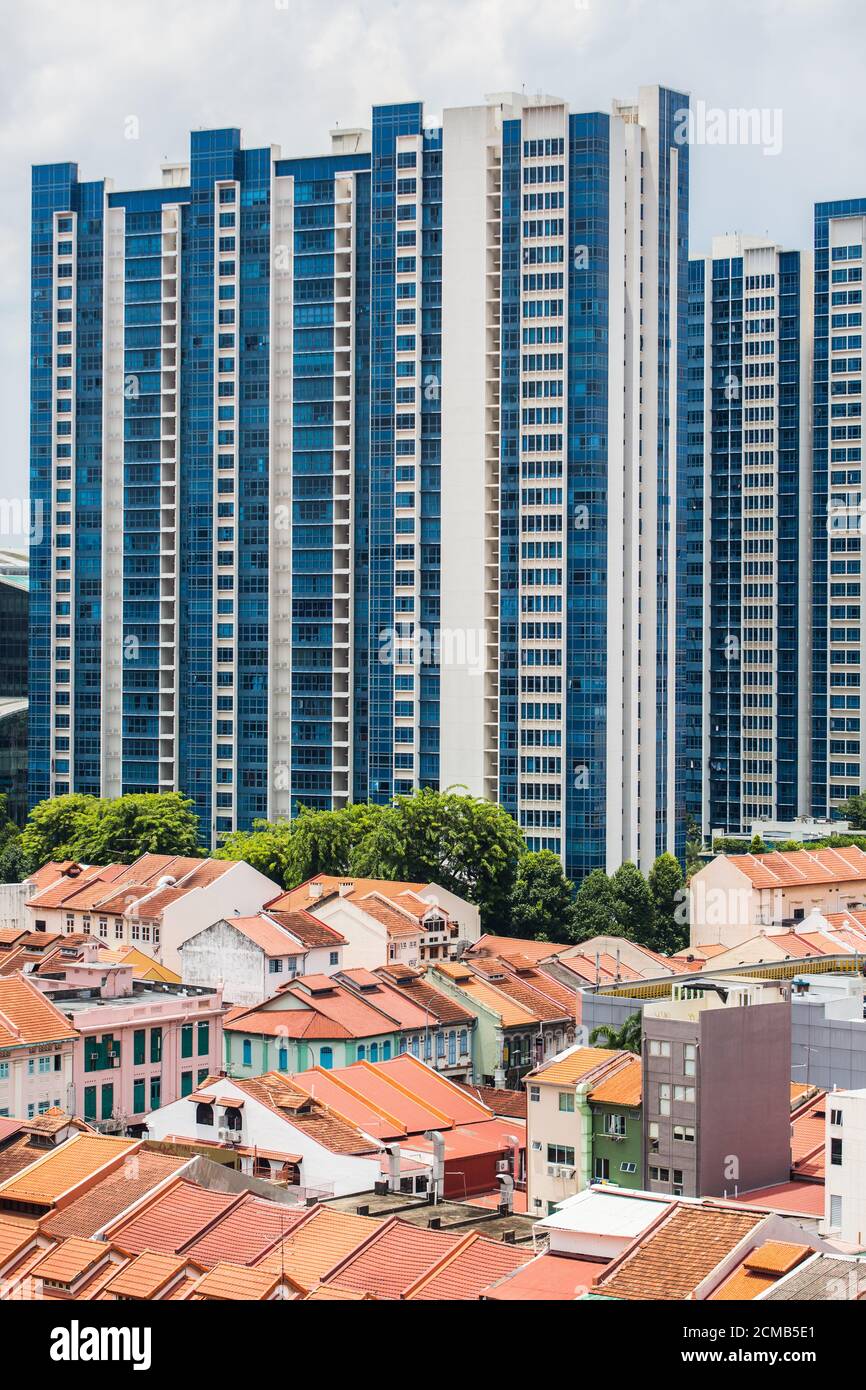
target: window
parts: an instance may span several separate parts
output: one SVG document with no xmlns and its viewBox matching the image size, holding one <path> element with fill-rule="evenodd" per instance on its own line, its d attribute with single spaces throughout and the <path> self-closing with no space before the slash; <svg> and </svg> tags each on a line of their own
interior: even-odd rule
<svg viewBox="0 0 866 1390">
<path fill-rule="evenodd" d="M 88 1086 L 84 1088 L 84 1119 L 87 1121 L 94 1121 L 97 1117 L 96 1113 L 97 1101 L 97 1088 L 94 1086 Z"/>
<path fill-rule="evenodd" d="M 612 1137 L 624 1138 L 626 1135 L 626 1116 L 623 1114 L 610 1114 L 605 1116 L 604 1129 L 604 1133 Z"/>
<path fill-rule="evenodd" d="M 670 1116 L 671 1092 L 671 1088 L 669 1084 L 664 1083 L 659 1085 L 659 1104 L 658 1102 L 659 1113 L 663 1116 Z"/>
<path fill-rule="evenodd" d="M 138 1115 L 145 1113 L 145 1083 L 144 1079 L 136 1079 L 133 1083 L 133 1114 Z"/>
<path fill-rule="evenodd" d="M 225 1124 L 228 1129 L 234 1132 L 240 1132 L 242 1125 L 242 1119 L 240 1110 L 234 1107 L 230 1107 L 225 1110 Z"/>
<path fill-rule="evenodd" d="M 674 1086 L 674 1100 L 679 1103 L 694 1104 L 695 1098 L 695 1091 L 694 1087 Z"/>
<path fill-rule="evenodd" d="M 181 1073 L 181 1097 L 189 1096 L 192 1092 L 193 1088 L 193 1072 L 190 1070 Z"/>
<path fill-rule="evenodd" d="M 839 1138 L 831 1138 L 831 1164 L 834 1166 L 841 1166 L 843 1149 L 842 1140 Z"/>
<path fill-rule="evenodd" d="M 692 1127 L 678 1126 L 675 1125 L 673 1129 L 673 1139 L 678 1142 L 695 1143 L 695 1129 Z"/>
<path fill-rule="evenodd" d="M 839 1109 L 831 1109 L 831 1125 L 835 1127 L 842 1127 L 843 1123 L 843 1112 Z"/>
<path fill-rule="evenodd" d="M 270 958 L 269 963 L 269 973 L 274 974 L 278 974 L 283 972 L 283 959 Z"/>
<path fill-rule="evenodd" d="M 684 1044 L 684 1074 L 687 1076 L 695 1076 L 696 1072 L 696 1068 L 697 1048 L 695 1044 Z"/>
<path fill-rule="evenodd" d="M 842 1225 L 842 1197 L 839 1195 L 831 1195 L 830 1200 L 830 1225 L 833 1230 L 840 1230 Z"/>
<path fill-rule="evenodd" d="M 609 1160 L 605 1158 L 596 1157 L 594 1161 L 593 1176 L 595 1181 L 609 1181 Z"/>
<path fill-rule="evenodd" d="M 160 1077 L 156 1076 L 151 1078 L 150 1083 L 150 1109 L 155 1110 L 159 1108 L 161 1103 L 161 1082 Z"/>
<path fill-rule="evenodd" d="M 113 1112 L 113 1102 L 114 1088 L 112 1083 L 105 1083 L 101 1089 L 101 1120 L 110 1120 Z"/>
<path fill-rule="evenodd" d="M 161 1061 L 162 1057 L 162 1029 L 158 1027 L 151 1029 L 150 1040 L 150 1059 L 152 1063 Z"/>
<path fill-rule="evenodd" d="M 210 1046 L 209 1021 L 199 1021 L 197 1027 L 198 1057 L 207 1056 Z"/>
<path fill-rule="evenodd" d="M 213 1126 L 214 1120 L 214 1113 L 212 1104 L 199 1102 L 196 1108 L 196 1124 L 202 1126 L 209 1127 Z"/>
<path fill-rule="evenodd" d="M 530 1102 L 536 1103 L 540 1101 L 540 1086 L 536 1085 L 530 1085 L 529 1092 L 529 1096 Z"/>
<path fill-rule="evenodd" d="M 145 1061 L 146 1049 L 146 1033 L 144 1029 L 139 1030 L 135 1030 L 133 1036 L 133 1061 L 136 1066 L 143 1065 Z"/>
<path fill-rule="evenodd" d="M 286 1046 L 283 1042 L 278 1049 L 278 1070 L 285 1073 L 288 1069 L 288 1051 Z"/>
<path fill-rule="evenodd" d="M 656 1182 L 668 1183 L 670 1180 L 670 1169 L 650 1166 L 649 1171 L 650 1180 Z"/>
<path fill-rule="evenodd" d="M 559 1092 L 558 1103 L 559 1112 L 570 1113 L 574 1113 L 575 1101 L 574 1093 L 570 1092 Z"/>
<path fill-rule="evenodd" d="M 555 1144 L 548 1144 L 547 1149 L 547 1163 L 551 1165 L 574 1166 L 575 1159 L 573 1147 Z"/>
<path fill-rule="evenodd" d="M 339 951 L 331 951 L 329 954 L 329 964 L 332 966 L 337 966 L 339 963 Z"/>
<path fill-rule="evenodd" d="M 671 1046 L 669 1041 L 665 1041 L 654 1039 L 649 1040 L 649 1055 L 652 1057 L 670 1057 L 671 1053 Z"/>
<path fill-rule="evenodd" d="M 319 1062 L 320 1066 L 324 1069 L 332 1069 L 333 1065 L 333 1049 L 329 1046 L 325 1046 L 320 1049 Z M 371 1049 L 371 1060 L 372 1058 L 372 1047 Z"/>
<path fill-rule="evenodd" d="M 252 1064 L 252 1044 L 250 1038 L 244 1038 L 242 1046 L 242 1051 L 243 1065 L 249 1068 Z"/>
<path fill-rule="evenodd" d="M 182 1024 L 181 1033 L 181 1058 L 191 1058 L 193 1054 L 193 1027 L 192 1023 Z"/>
<path fill-rule="evenodd" d="M 620 1172 L 626 1174 L 635 1174 L 636 1170 L 636 1164 L 633 1162 L 622 1162 L 619 1167 Z"/>
</svg>

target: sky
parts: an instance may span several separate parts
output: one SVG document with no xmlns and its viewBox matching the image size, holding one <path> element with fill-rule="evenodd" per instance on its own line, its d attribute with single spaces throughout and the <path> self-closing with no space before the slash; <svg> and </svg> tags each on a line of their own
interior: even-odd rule
<svg viewBox="0 0 866 1390">
<path fill-rule="evenodd" d="M 709 110 L 763 110 L 765 145 L 702 143 L 691 150 L 691 252 L 708 252 L 712 236 L 730 230 L 769 235 L 789 248 L 810 246 L 813 202 L 827 198 L 866 196 L 866 103 L 862 101 L 866 60 L 865 0 L 40 0 L 38 0 L 0 0 L 0 265 L 0 416 L 5 422 L 0 449 L 0 521 L 27 493 L 30 165 L 75 160 L 82 179 L 113 178 L 116 189 L 157 186 L 163 160 L 186 158 L 190 129 L 239 125 L 246 146 L 279 145 L 284 156 L 326 153 L 333 126 L 369 125 L 372 104 L 423 99 L 427 123 L 435 125 L 444 107 L 477 104 L 491 91 L 543 92 L 565 99 L 574 110 L 609 110 L 611 100 L 635 98 L 639 86 L 660 83 L 688 93 Z"/>
</svg>

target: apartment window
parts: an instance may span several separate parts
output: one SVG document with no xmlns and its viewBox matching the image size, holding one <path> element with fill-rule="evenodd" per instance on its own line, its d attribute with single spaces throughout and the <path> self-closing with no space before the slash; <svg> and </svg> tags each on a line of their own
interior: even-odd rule
<svg viewBox="0 0 866 1390">
<path fill-rule="evenodd" d="M 619 1171 L 624 1174 L 632 1175 L 636 1173 L 636 1164 L 633 1162 L 622 1162 L 619 1166 Z"/>
<path fill-rule="evenodd" d="M 145 1064 L 146 1048 L 146 1033 L 144 1029 L 139 1030 L 135 1030 L 133 1036 L 133 1057 L 134 1065 L 138 1066 Z"/>
<path fill-rule="evenodd" d="M 674 1126 L 673 1131 L 673 1139 L 678 1142 L 695 1143 L 695 1129 L 692 1127 L 678 1126 Z"/>
<path fill-rule="evenodd" d="M 161 1103 L 161 1081 L 160 1077 L 156 1076 L 151 1078 L 150 1083 L 150 1109 L 155 1110 L 159 1108 Z"/>
<path fill-rule="evenodd" d="M 649 1055 L 652 1057 L 665 1057 L 669 1058 L 671 1054 L 671 1045 L 669 1041 L 665 1041 L 654 1039 L 649 1040 Z"/>
<path fill-rule="evenodd" d="M 559 1092 L 558 1107 L 560 1112 L 569 1113 L 574 1113 L 575 1103 L 574 1093 L 570 1092 Z"/>
<path fill-rule="evenodd" d="M 684 1074 L 687 1076 L 696 1076 L 696 1066 L 697 1048 L 695 1044 L 684 1044 Z"/>
<path fill-rule="evenodd" d="M 198 1103 L 196 1109 L 196 1125 L 207 1127 L 212 1127 L 214 1122 L 214 1114 L 212 1105 L 205 1103 Z"/>
<path fill-rule="evenodd" d="M 831 1125 L 837 1127 L 842 1127 L 843 1123 L 843 1112 L 839 1109 L 831 1109 Z"/>
<path fill-rule="evenodd" d="M 103 1121 L 112 1119 L 113 1107 L 114 1088 L 112 1083 L 105 1083 L 101 1089 L 101 1118 Z"/>
<path fill-rule="evenodd" d="M 842 1223 L 842 1197 L 838 1195 L 831 1195 L 830 1200 L 830 1225 L 833 1230 L 837 1230 L 841 1229 Z"/>
<path fill-rule="evenodd" d="M 252 1065 L 252 1044 L 250 1039 L 246 1038 L 243 1040 L 242 1051 L 243 1064 L 246 1068 Z"/>
<path fill-rule="evenodd" d="M 275 974 L 282 973 L 283 969 L 283 959 L 275 959 L 271 958 L 269 962 L 269 973 Z"/>
<path fill-rule="evenodd" d="M 144 1079 L 136 1079 L 133 1083 L 133 1113 L 137 1115 L 144 1113 L 145 1109 L 145 1083 Z"/>
<path fill-rule="evenodd" d="M 671 1112 L 671 1088 L 669 1084 L 664 1083 L 659 1085 L 659 1100 L 658 1105 L 659 1113 L 663 1116 L 669 1116 Z"/>
<path fill-rule="evenodd" d="M 624 1114 L 610 1114 L 605 1117 L 604 1132 L 607 1136 L 622 1138 L 626 1137 L 626 1118 Z"/>
<path fill-rule="evenodd" d="M 187 1097 L 192 1093 L 194 1084 L 193 1079 L 193 1072 L 190 1070 L 181 1073 L 181 1097 Z"/>
<path fill-rule="evenodd" d="M 153 1063 L 161 1061 L 162 1057 L 162 1029 L 158 1027 L 151 1029 L 150 1037 L 150 1061 Z"/>
<path fill-rule="evenodd" d="M 199 1057 L 206 1056 L 209 1052 L 210 1046 L 209 1021 L 199 1021 L 197 1027 L 197 1049 Z"/>
<path fill-rule="evenodd" d="M 831 1164 L 834 1166 L 842 1166 L 842 1156 L 843 1148 L 841 1138 L 831 1138 Z"/>
<path fill-rule="evenodd" d="M 529 1089 L 529 1096 L 530 1102 L 536 1103 L 540 1101 L 540 1086 L 536 1085 L 531 1085 Z"/>
<path fill-rule="evenodd" d="M 695 1091 L 694 1087 L 674 1086 L 674 1098 L 676 1102 L 688 1104 L 694 1104 L 695 1098 Z"/>
<path fill-rule="evenodd" d="M 191 1058 L 193 1055 L 193 1027 L 192 1023 L 182 1024 L 181 1035 L 181 1058 Z"/>
<path fill-rule="evenodd" d="M 94 1086 L 88 1086 L 84 1088 L 84 1117 L 85 1121 L 94 1121 L 97 1117 L 97 1088 Z"/>
<path fill-rule="evenodd" d="M 660 1167 L 650 1166 L 649 1171 L 650 1180 L 656 1182 L 669 1183 L 670 1179 L 670 1169 Z"/>
<path fill-rule="evenodd" d="M 595 1181 L 608 1181 L 610 1176 L 609 1163 L 609 1159 L 597 1157 L 594 1161 L 593 1175 Z"/>
<path fill-rule="evenodd" d="M 548 1144 L 547 1149 L 547 1162 L 552 1165 L 569 1166 L 574 1166 L 575 1159 L 573 1147 L 554 1144 Z"/>
<path fill-rule="evenodd" d="M 329 964 L 332 966 L 337 966 L 339 963 L 339 951 L 331 951 L 329 954 Z"/>
</svg>

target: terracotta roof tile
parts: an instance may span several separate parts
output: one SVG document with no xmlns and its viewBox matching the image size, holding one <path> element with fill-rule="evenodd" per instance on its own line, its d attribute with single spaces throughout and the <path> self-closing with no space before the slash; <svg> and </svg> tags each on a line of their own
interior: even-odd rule
<svg viewBox="0 0 866 1390">
<path fill-rule="evenodd" d="M 111 1172 L 139 1147 L 139 1141 L 87 1133 L 78 1135 L 53 1150 L 43 1154 L 26 1168 L 0 1185 L 0 1203 L 10 1201 L 31 1203 L 35 1205 L 53 1206 L 63 1197 L 85 1181 L 95 1178 L 100 1171 Z"/>
<path fill-rule="evenodd" d="M 172 1256 L 193 1240 L 237 1202 L 237 1194 L 210 1191 L 180 1177 L 166 1189 L 128 1216 L 113 1223 L 106 1229 L 106 1237 L 129 1254 L 137 1254 L 146 1250 Z"/>
<path fill-rule="evenodd" d="M 358 1292 L 370 1292 L 381 1298 L 398 1299 L 427 1271 L 437 1264 L 461 1243 L 461 1237 L 412 1225 L 396 1218 L 380 1225 L 378 1231 L 356 1251 L 338 1264 L 322 1282 Z"/>
<path fill-rule="evenodd" d="M 527 1263 L 529 1251 L 484 1238 L 477 1233 L 471 1233 L 464 1242 L 419 1279 L 403 1296 L 411 1301 L 447 1300 L 477 1300 L 484 1289 L 494 1282 L 512 1273 Z"/>
<path fill-rule="evenodd" d="M 103 1242 L 74 1238 L 69 1238 L 61 1241 L 33 1267 L 33 1273 L 42 1279 L 63 1284 L 71 1284 L 105 1259 L 109 1252 L 109 1246 Z"/>
<path fill-rule="evenodd" d="M 783 1276 L 795 1268 L 814 1252 L 809 1246 L 769 1240 L 751 1252 L 710 1297 L 710 1301 L 750 1300 L 769 1289 Z"/>
<path fill-rule="evenodd" d="M 230 1259 L 233 1264 L 244 1265 L 256 1264 L 262 1256 L 303 1218 L 305 1209 L 295 1210 L 247 1194 L 201 1236 L 181 1247 L 181 1252 L 206 1268 Z"/>
<path fill-rule="evenodd" d="M 104 1291 L 125 1298 L 148 1300 L 158 1296 L 190 1266 L 190 1261 L 179 1259 L 174 1255 L 144 1251 L 122 1267 L 104 1286 Z"/>
<path fill-rule="evenodd" d="M 525 1120 L 527 1115 L 527 1096 L 525 1090 L 517 1091 L 494 1087 L 460 1082 L 459 1085 L 482 1104 L 489 1108 L 495 1116 L 516 1118 Z"/>
<path fill-rule="evenodd" d="M 866 852 L 854 846 L 846 848 L 811 851 L 777 851 L 758 856 L 748 855 L 729 856 L 729 861 L 759 888 L 818 885 L 832 883 L 854 883 L 866 880 Z"/>
<path fill-rule="evenodd" d="M 345 943 L 345 938 L 339 931 L 316 918 L 311 912 L 300 909 L 286 910 L 267 908 L 267 916 L 272 918 L 293 935 L 307 948 L 334 947 Z"/>
<path fill-rule="evenodd" d="M 607 1266 L 604 1262 L 567 1257 L 548 1253 L 529 1260 L 513 1273 L 495 1282 L 484 1291 L 484 1298 L 496 1301 L 573 1301 L 576 1297 L 592 1288 L 595 1280 Z"/>
<path fill-rule="evenodd" d="M 602 1079 L 589 1093 L 589 1101 L 603 1104 L 613 1104 L 634 1107 L 640 1106 L 642 1098 L 642 1060 L 636 1056 L 629 1056 L 622 1067 L 607 1073 Z"/>
<path fill-rule="evenodd" d="M 403 966 L 389 965 L 378 969 L 376 973 L 424 1009 L 429 1010 L 431 1016 L 441 1023 L 474 1025 L 475 1015 L 467 1008 L 436 987 L 427 975 Z"/>
<path fill-rule="evenodd" d="M 251 1301 L 267 1299 L 282 1281 L 279 1274 L 259 1268 L 250 1268 L 226 1262 L 218 1265 L 197 1282 L 192 1296 L 197 1299 L 209 1299 L 233 1301 Z"/>
<path fill-rule="evenodd" d="M 35 985 L 21 974 L 0 978 L 0 1047 L 8 1048 L 30 1046 L 34 1044 L 55 1041 L 72 1040 L 78 1036 L 78 1029 L 42 993 Z"/>
<path fill-rule="evenodd" d="M 87 1238 L 94 1236 L 102 1227 L 115 1220 L 160 1184 L 171 1178 L 188 1160 L 184 1158 L 174 1157 L 142 1148 L 129 1161 L 61 1210 L 53 1212 L 40 1222 L 40 1229 L 55 1237 L 77 1236 Z"/>
<path fill-rule="evenodd" d="M 277 1273 L 283 1270 L 296 1282 L 308 1290 L 315 1289 L 323 1276 L 378 1229 L 381 1223 L 370 1218 L 332 1209 L 326 1206 L 317 1206 L 304 1214 L 285 1239 L 258 1262 L 257 1267 Z"/>
<path fill-rule="evenodd" d="M 265 904 L 266 910 L 278 909 L 284 911 L 314 908 L 317 903 L 338 892 L 343 884 L 351 885 L 346 896 L 351 897 L 377 891 L 386 896 L 395 898 L 408 891 L 420 892 L 425 888 L 425 884 L 382 880 L 344 877 L 320 874 L 287 891 Z M 311 885 L 320 885 L 322 890 L 317 898 L 310 894 Z"/>
<path fill-rule="evenodd" d="M 687 1206 L 674 1203 L 665 1215 L 619 1258 L 599 1280 L 598 1291 L 608 1296 L 631 1300 L 685 1300 L 739 1244 L 757 1228 L 765 1218 L 762 1214 L 728 1208 Z"/>
<path fill-rule="evenodd" d="M 624 1056 L 621 1052 L 609 1049 L 577 1046 L 535 1069 L 524 1078 L 525 1082 L 529 1080 L 552 1084 L 574 1084 L 585 1079 L 598 1068 Z"/>
</svg>

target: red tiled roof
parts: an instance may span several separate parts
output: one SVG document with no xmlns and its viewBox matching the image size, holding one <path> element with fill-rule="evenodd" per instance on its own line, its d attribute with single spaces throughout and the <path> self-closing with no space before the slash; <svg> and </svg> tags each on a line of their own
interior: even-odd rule
<svg viewBox="0 0 866 1390">
<path fill-rule="evenodd" d="M 814 1217 L 824 1215 L 825 1207 L 825 1188 L 823 1182 L 807 1181 L 792 1181 L 741 1194 L 737 1200 L 737 1204 L 748 1208 Z"/>
<path fill-rule="evenodd" d="M 475 1022 L 475 1015 L 468 1009 L 436 987 L 426 975 L 407 966 L 391 964 L 377 969 L 376 974 L 402 992 L 411 1000 L 427 1011 L 439 1022 L 447 1024 L 466 1024 L 471 1027 Z"/>
<path fill-rule="evenodd" d="M 237 1195 L 209 1191 L 184 1178 L 178 1178 L 171 1186 L 126 1218 L 122 1218 L 107 1228 L 105 1236 L 127 1253 L 137 1254 L 147 1250 L 172 1255 L 189 1243 L 216 1219 L 225 1213 L 237 1200 Z"/>
<path fill-rule="evenodd" d="M 494 1116 L 516 1118 L 525 1120 L 527 1115 L 527 1096 L 525 1090 L 517 1091 L 483 1085 L 481 1086 L 457 1081 L 458 1085 L 490 1110 Z"/>
<path fill-rule="evenodd" d="M 398 1299 L 424 1274 L 462 1243 L 461 1237 L 416 1226 L 393 1217 L 322 1279 L 322 1283 L 361 1293 L 370 1292 L 381 1298 Z"/>
<path fill-rule="evenodd" d="M 311 912 L 300 909 L 294 910 L 278 910 L 268 906 L 267 914 L 298 939 L 306 948 L 325 947 L 333 947 L 345 943 L 345 938 L 339 931 L 325 923 L 318 920 Z"/>
<path fill-rule="evenodd" d="M 250 1194 L 244 1194 L 206 1233 L 187 1243 L 179 1252 L 208 1268 L 228 1259 L 234 1264 L 249 1265 L 257 1263 L 270 1249 L 293 1230 L 306 1214 L 306 1208 L 293 1209 L 257 1198 Z"/>
<path fill-rule="evenodd" d="M 229 924 L 257 946 L 269 957 L 297 956 L 306 954 L 306 949 L 279 924 L 263 913 L 256 916 L 246 917 L 230 917 L 226 919 Z"/>
<path fill-rule="evenodd" d="M 444 1257 L 437 1266 L 423 1274 L 403 1296 L 408 1300 L 417 1301 L 477 1300 L 486 1287 L 520 1268 L 527 1260 L 529 1251 L 485 1238 L 477 1233 L 470 1233 L 460 1246 Z"/>
<path fill-rule="evenodd" d="M 573 1258 L 548 1253 L 529 1260 L 513 1273 L 491 1284 L 484 1292 L 484 1298 L 496 1301 L 572 1301 L 583 1293 L 591 1291 L 596 1279 L 606 1267 L 605 1262 Z"/>
</svg>

